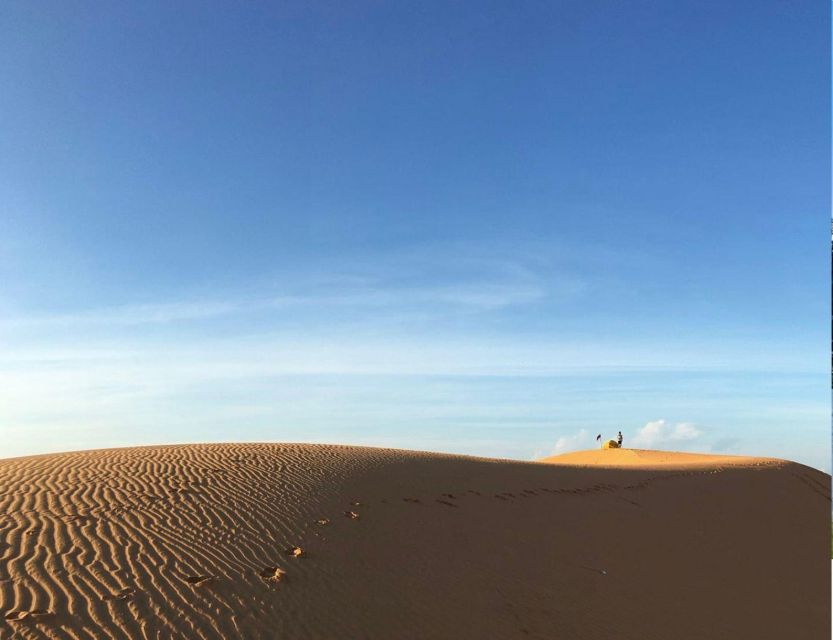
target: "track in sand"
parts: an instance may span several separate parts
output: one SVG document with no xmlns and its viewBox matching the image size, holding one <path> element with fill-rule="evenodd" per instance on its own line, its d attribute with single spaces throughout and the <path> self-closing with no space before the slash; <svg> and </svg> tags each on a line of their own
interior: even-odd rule
<svg viewBox="0 0 833 640">
<path fill-rule="evenodd" d="M 612 451 L 529 463 L 370 448 L 291 444 L 222 444 L 114 449 L 0 460 L 0 639 L 71 638 L 583 638 L 656 639 L 828 638 L 830 584 L 827 564 L 831 477 L 801 465 L 770 459 L 687 459 L 671 454 Z"/>
</svg>

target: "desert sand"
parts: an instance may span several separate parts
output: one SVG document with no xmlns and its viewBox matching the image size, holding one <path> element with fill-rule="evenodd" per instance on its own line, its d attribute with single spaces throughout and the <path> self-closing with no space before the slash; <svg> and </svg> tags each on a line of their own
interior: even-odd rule
<svg viewBox="0 0 833 640">
<path fill-rule="evenodd" d="M 830 475 L 783 460 L 614 450 L 583 452 L 530 463 L 383 449 L 303 444 L 225 444 L 112 449 L 0 460 L 0 638 L 322 638 L 507 639 L 511 638 L 666 639 L 829 638 L 829 587 Z"/>
</svg>

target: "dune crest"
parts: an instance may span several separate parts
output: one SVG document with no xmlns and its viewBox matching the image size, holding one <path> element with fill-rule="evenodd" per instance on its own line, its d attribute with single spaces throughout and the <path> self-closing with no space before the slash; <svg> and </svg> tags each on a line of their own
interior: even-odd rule
<svg viewBox="0 0 833 640">
<path fill-rule="evenodd" d="M 540 459 L 539 461 L 551 464 L 605 467 L 638 467 L 646 469 L 663 469 L 698 468 L 703 469 L 733 467 L 777 466 L 789 464 L 788 461 L 775 458 L 696 453 L 619 448 L 617 449 L 595 449 L 572 452 Z"/>
<path fill-rule="evenodd" d="M 821 638 L 828 634 L 830 586 L 827 562 L 830 508 L 830 476 L 791 462 L 748 459 L 741 464 L 669 454 L 609 450 L 602 465 L 597 451 L 563 456 L 544 464 L 370 448 L 295 444 L 216 444 L 102 450 L 0 460 L 0 638 L 248 638 L 588 638 L 592 639 Z"/>
</svg>

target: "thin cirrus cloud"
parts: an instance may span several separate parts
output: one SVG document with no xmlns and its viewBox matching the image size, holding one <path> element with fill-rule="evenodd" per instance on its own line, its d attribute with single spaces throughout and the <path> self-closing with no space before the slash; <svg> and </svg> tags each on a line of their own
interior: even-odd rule
<svg viewBox="0 0 833 640">
<path fill-rule="evenodd" d="M 179 300 L 117 304 L 102 296 L 94 308 L 8 315 L 0 321 L 5 347 L 0 353 L 0 427 L 11 433 L 44 433 L 54 450 L 176 441 L 291 439 L 419 447 L 481 455 L 525 456 L 562 432 L 553 453 L 594 446 L 596 431 L 614 414 L 618 424 L 644 424 L 644 415 L 657 411 L 656 388 L 701 371 L 713 376 L 738 367 L 747 371 L 804 367 L 804 360 L 782 349 L 750 350 L 746 341 L 701 342 L 658 335 L 622 335 L 605 331 L 608 320 L 584 323 L 579 332 L 567 336 L 558 329 L 563 309 L 596 305 L 592 296 L 599 275 L 590 270 L 580 278 L 541 254 L 522 260 L 487 258 L 471 249 L 454 258 L 445 250 L 343 266 L 328 264 L 306 272 L 287 273 L 202 298 L 193 290 Z M 642 440 L 682 447 L 700 443 L 687 427 L 647 424 L 638 434 L 626 433 L 632 447 Z M 691 412 L 690 400 L 666 392 L 668 411 L 707 425 L 714 419 Z M 42 440 L 22 439 L 5 447 L 7 456 L 43 450 Z M 531 315 L 540 321 L 533 332 L 524 323 Z M 632 416 L 621 416 L 623 406 L 632 406 Z M 575 434 L 575 420 L 589 426 Z M 494 423 L 508 430 L 496 436 Z M 422 440 L 404 437 L 417 430 Z"/>
<path fill-rule="evenodd" d="M 0 320 L 0 328 L 12 330 L 66 325 L 123 327 L 127 326 L 164 324 L 225 318 L 278 310 L 302 312 L 319 308 L 348 308 L 375 310 L 382 308 L 441 312 L 449 309 L 474 312 L 496 311 L 509 307 L 535 303 L 550 298 L 560 299 L 578 294 L 582 284 L 573 278 L 546 283 L 527 272 L 523 277 L 507 277 L 456 282 L 452 281 L 432 286 L 363 277 L 332 277 L 325 279 L 311 279 L 278 292 L 266 292 L 246 297 L 230 294 L 221 299 L 195 299 L 136 304 L 126 304 L 63 312 L 12 315 Z"/>
</svg>

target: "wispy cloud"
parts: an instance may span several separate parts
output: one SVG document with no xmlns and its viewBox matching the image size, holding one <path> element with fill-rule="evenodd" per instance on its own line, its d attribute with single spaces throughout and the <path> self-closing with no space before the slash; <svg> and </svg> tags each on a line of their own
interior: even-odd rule
<svg viewBox="0 0 833 640">
<path fill-rule="evenodd" d="M 533 459 L 544 457 L 546 455 L 554 456 L 573 451 L 592 448 L 594 437 L 587 429 L 582 428 L 577 432 L 573 434 L 559 437 L 548 454 L 543 454 L 537 451 Z"/>
<path fill-rule="evenodd" d="M 654 421 L 650 421 L 638 430 L 636 434 L 630 441 L 629 446 L 636 448 L 659 448 L 686 443 L 696 440 L 702 436 L 702 432 L 691 423 L 683 422 L 672 425 L 662 418 Z"/>
<path fill-rule="evenodd" d="M 86 381 L 100 375 L 104 379 L 122 379 L 133 376 L 141 380 L 177 379 L 192 380 L 249 378 L 301 374 L 388 375 L 542 376 L 630 371 L 717 371 L 720 366 L 719 360 L 704 350 L 693 352 L 667 344 L 648 355 L 641 344 L 612 344 L 606 341 L 546 340 L 534 335 L 513 337 L 441 332 L 415 334 L 393 330 L 380 333 L 375 323 L 365 328 L 305 328 L 302 332 L 287 330 L 209 336 L 180 333 L 158 337 L 134 333 L 128 336 L 57 339 L 41 342 L 23 341 L 9 344 L 0 354 L 0 376 L 75 374 Z"/>
<path fill-rule="evenodd" d="M 574 296 L 582 290 L 581 282 L 573 277 L 547 279 L 524 266 L 496 261 L 478 273 L 470 265 L 463 269 L 446 265 L 423 265 L 422 270 L 412 265 L 374 265 L 374 273 L 367 267 L 354 267 L 353 272 L 319 274 L 301 273 L 281 278 L 281 283 L 261 287 L 260 293 L 243 296 L 233 292 L 208 298 L 188 297 L 178 300 L 121 304 L 68 311 L 58 310 L 50 312 L 7 314 L 0 320 L 0 327 L 6 330 L 47 328 L 59 326 L 124 327 L 183 323 L 279 311 L 286 313 L 333 309 L 352 309 L 373 312 L 381 309 L 411 314 L 415 312 L 440 314 L 455 311 L 474 313 L 496 311 L 509 307 Z"/>
<path fill-rule="evenodd" d="M 494 455 L 526 455 L 538 445 L 541 456 L 596 446 L 593 423 L 606 424 L 623 412 L 623 397 L 633 409 L 629 422 L 638 425 L 643 415 L 696 402 L 674 396 L 673 373 L 731 369 L 739 363 L 749 371 L 775 366 L 784 369 L 780 351 L 749 352 L 748 344 L 623 336 L 593 325 L 563 336 L 558 316 L 574 314 L 593 288 L 567 270 L 557 269 L 544 251 L 519 260 L 488 252 L 443 250 L 372 260 L 365 264 L 320 265 L 320 272 L 289 273 L 228 291 L 184 291 L 180 299 L 141 300 L 82 309 L 29 312 L 20 304 L 0 316 L 0 431 L 7 435 L 0 456 L 45 450 L 47 441 L 57 449 L 155 442 L 254 439 L 353 441 L 360 435 L 366 442 Z M 695 426 L 660 424 L 633 437 L 647 446 L 662 446 L 663 442 L 700 444 Z M 640 373 L 660 371 L 662 376 L 647 385 Z M 750 421 L 766 410 L 750 403 Z M 564 435 L 548 447 L 555 424 Z M 792 353 L 788 366 L 805 359 Z M 574 431 L 578 415 L 586 428 Z M 610 372 L 628 372 L 611 380 Z"/>
<path fill-rule="evenodd" d="M 89 309 L 67 313 L 44 313 L 5 318 L 0 322 L 0 326 L 6 329 L 88 325 L 93 326 L 109 326 L 120 327 L 147 324 L 164 324 L 182 321 L 198 320 L 215 317 L 240 311 L 241 307 L 238 303 L 213 301 L 194 301 L 190 302 L 165 302 L 146 304 L 133 304 Z"/>
</svg>

